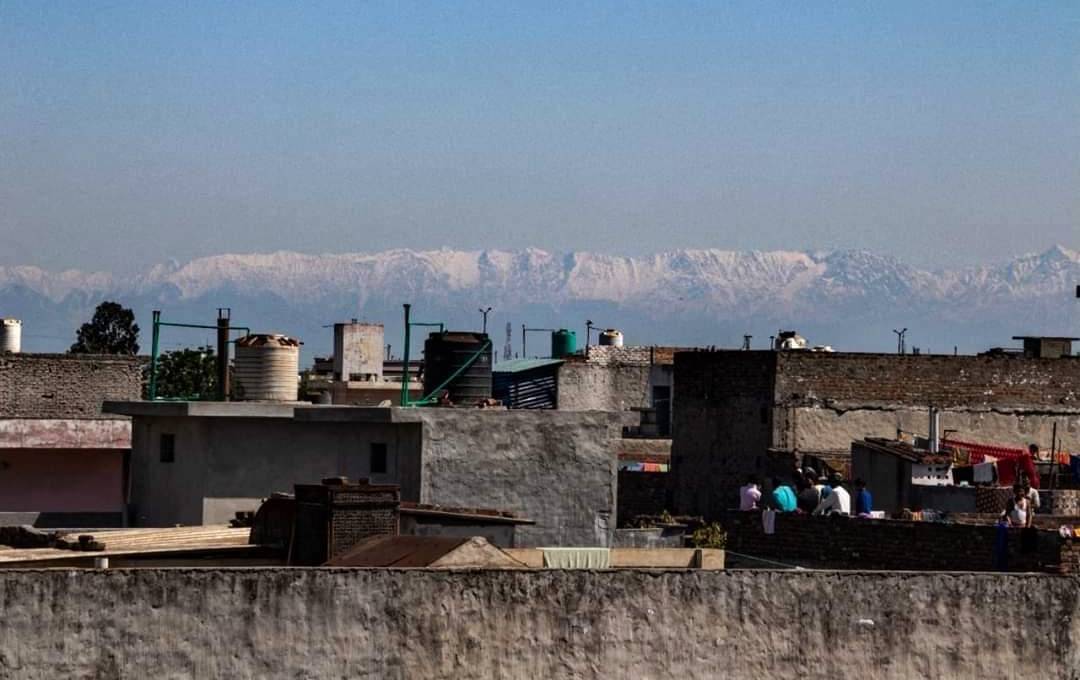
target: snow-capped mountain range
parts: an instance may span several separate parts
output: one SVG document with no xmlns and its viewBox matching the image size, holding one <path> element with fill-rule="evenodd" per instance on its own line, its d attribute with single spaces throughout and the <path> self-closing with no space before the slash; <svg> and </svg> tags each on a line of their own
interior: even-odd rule
<svg viewBox="0 0 1080 680">
<path fill-rule="evenodd" d="M 911 327 L 909 342 L 936 351 L 1010 344 L 1009 336 L 1025 333 L 1079 334 L 1080 302 L 1072 294 L 1080 279 L 1080 253 L 1057 245 L 1043 253 L 1020 256 L 1008 262 L 933 271 L 916 268 L 891 257 L 860 251 L 829 252 L 680 250 L 642 257 L 626 257 L 584 252 L 557 254 L 535 249 L 515 251 L 391 250 L 382 252 L 313 255 L 290 252 L 221 255 L 155 265 L 131 278 L 103 272 L 49 272 L 33 266 L 0 267 L 0 315 L 23 317 L 26 349 L 62 350 L 78 324 L 102 299 L 114 299 L 135 308 L 144 324 L 154 307 L 173 320 L 210 322 L 217 306 L 231 306 L 235 318 L 256 329 L 285 331 L 303 337 L 313 353 L 324 353 L 330 338 L 322 325 L 356 316 L 386 322 L 389 344 L 400 327 L 400 304 L 409 301 L 420 315 L 464 328 L 479 325 L 478 305 L 495 307 L 491 321 L 501 349 L 505 324 L 580 328 L 588 315 L 599 324 L 627 328 L 631 343 L 737 345 L 746 331 L 763 340 L 781 325 L 816 335 L 810 340 L 856 350 L 885 349 L 895 343 L 892 328 Z"/>
</svg>

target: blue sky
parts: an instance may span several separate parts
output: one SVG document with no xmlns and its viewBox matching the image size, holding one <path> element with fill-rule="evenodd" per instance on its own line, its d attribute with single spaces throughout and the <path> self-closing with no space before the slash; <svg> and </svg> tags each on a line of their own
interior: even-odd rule
<svg viewBox="0 0 1080 680">
<path fill-rule="evenodd" d="M 584 249 L 633 254 L 683 247 L 750 249 L 867 248 L 933 266 L 1004 257 L 1061 243 L 1080 248 L 1080 3 L 764 3 L 511 3 L 328 3 L 0 2 L 0 263 L 127 270 L 169 258 L 282 249 L 319 252 L 438 247 Z"/>
</svg>

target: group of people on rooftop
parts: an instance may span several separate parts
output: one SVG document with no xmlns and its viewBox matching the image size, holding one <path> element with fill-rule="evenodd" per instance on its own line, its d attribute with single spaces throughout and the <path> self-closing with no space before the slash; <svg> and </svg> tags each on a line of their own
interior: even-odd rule
<svg viewBox="0 0 1080 680">
<path fill-rule="evenodd" d="M 749 476 L 744 486 L 740 488 L 740 510 L 747 511 L 761 509 L 817 515 L 843 515 L 870 516 L 873 511 L 872 496 L 862 479 L 854 480 L 854 509 L 852 505 L 852 495 L 845 486 L 841 475 L 834 473 L 827 477 L 808 467 L 793 473 L 793 484 L 787 484 L 775 476 L 771 481 L 771 490 L 767 495 L 763 493 L 756 475 Z"/>
</svg>

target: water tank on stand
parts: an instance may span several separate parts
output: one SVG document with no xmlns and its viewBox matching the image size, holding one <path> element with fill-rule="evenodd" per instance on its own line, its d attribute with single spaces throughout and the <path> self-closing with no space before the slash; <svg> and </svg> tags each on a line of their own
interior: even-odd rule
<svg viewBox="0 0 1080 680">
<path fill-rule="evenodd" d="M 599 345 L 605 346 L 624 347 L 624 337 L 620 330 L 612 329 L 608 329 L 603 331 L 599 335 Z"/>
<path fill-rule="evenodd" d="M 297 401 L 298 390 L 299 341 L 284 335 L 276 334 L 252 334 L 239 339 L 236 343 L 233 377 L 233 398 L 238 400 L 255 401 Z"/>
<path fill-rule="evenodd" d="M 21 351 L 21 320 L 13 318 L 2 318 L 0 321 L 0 353 L 10 352 L 11 353 L 17 353 Z"/>
<path fill-rule="evenodd" d="M 571 355 L 576 352 L 576 332 L 565 329 L 560 329 L 553 332 L 551 336 L 551 358 L 560 359 Z"/>
<path fill-rule="evenodd" d="M 450 381 L 443 389 L 448 391 L 451 402 L 460 405 L 472 405 L 482 400 L 490 398 L 492 394 L 492 348 L 488 337 L 485 333 L 447 331 L 430 334 L 425 343 L 423 383 L 425 395 L 429 395 L 446 381 Z M 467 365 L 461 373 L 451 380 L 451 376 Z"/>
</svg>

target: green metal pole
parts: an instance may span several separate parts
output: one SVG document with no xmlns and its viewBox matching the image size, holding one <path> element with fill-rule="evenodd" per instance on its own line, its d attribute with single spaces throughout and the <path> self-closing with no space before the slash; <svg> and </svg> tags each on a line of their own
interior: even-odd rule
<svg viewBox="0 0 1080 680">
<path fill-rule="evenodd" d="M 409 398 L 409 359 L 410 337 L 410 309 L 411 305 L 407 303 L 403 305 L 404 311 L 404 340 L 403 363 L 402 384 L 400 402 L 400 406 L 407 406 Z"/>
<path fill-rule="evenodd" d="M 149 389 L 149 399 L 152 401 L 156 399 L 157 385 L 157 363 L 159 348 L 159 334 L 160 318 L 161 312 L 155 309 L 152 313 L 152 336 L 151 365 Z"/>
</svg>

